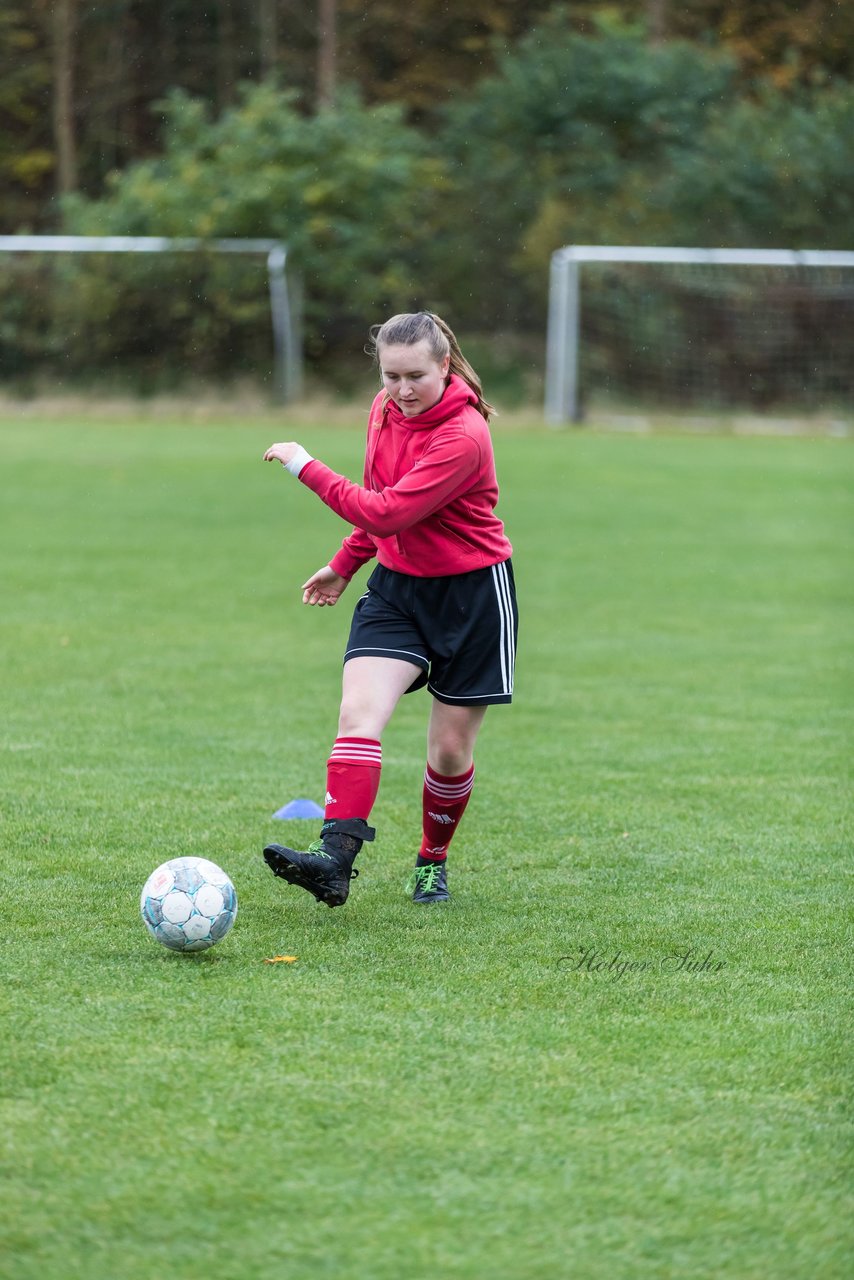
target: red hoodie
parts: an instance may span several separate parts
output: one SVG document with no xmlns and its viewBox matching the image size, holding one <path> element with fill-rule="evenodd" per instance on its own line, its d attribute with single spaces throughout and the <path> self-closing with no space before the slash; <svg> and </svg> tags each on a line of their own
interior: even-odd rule
<svg viewBox="0 0 854 1280">
<path fill-rule="evenodd" d="M 338 474 L 315 458 L 300 471 L 299 479 L 354 528 L 330 563 L 335 572 L 348 579 L 374 555 L 384 567 L 417 577 L 455 575 L 508 560 L 513 550 L 495 513 L 498 491 L 491 438 L 486 421 L 476 408 L 477 396 L 464 380 L 453 374 L 441 400 L 426 412 L 409 418 L 381 392 L 376 396 L 369 415 L 363 488 Z"/>
</svg>

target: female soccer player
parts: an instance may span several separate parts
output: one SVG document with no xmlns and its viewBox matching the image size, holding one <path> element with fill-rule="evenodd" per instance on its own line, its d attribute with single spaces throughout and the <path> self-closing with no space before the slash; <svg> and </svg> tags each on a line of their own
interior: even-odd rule
<svg viewBox="0 0 854 1280">
<path fill-rule="evenodd" d="M 382 734 L 402 694 L 426 686 L 432 696 L 423 791 L 423 836 L 407 890 L 418 904 L 447 900 L 446 853 L 471 795 L 474 777 L 473 750 L 488 705 L 511 702 L 518 621 L 509 541 L 495 512 L 498 491 L 488 419 L 492 408 L 483 398 L 479 379 L 461 352 L 451 329 L 435 314 L 424 312 L 396 315 L 370 332 L 384 390 L 376 396 L 369 415 L 363 487 L 337 474 L 295 442 L 272 444 L 263 459 L 280 463 L 354 528 L 334 557 L 302 586 L 305 605 L 335 605 L 359 567 L 375 556 L 378 561 L 356 606 L 345 654 L 338 734 L 328 761 L 325 817 L 319 839 L 304 853 L 273 844 L 263 851 L 272 872 L 333 908 L 346 902 L 360 846 L 376 836 L 368 821 L 380 782 Z"/>
</svg>

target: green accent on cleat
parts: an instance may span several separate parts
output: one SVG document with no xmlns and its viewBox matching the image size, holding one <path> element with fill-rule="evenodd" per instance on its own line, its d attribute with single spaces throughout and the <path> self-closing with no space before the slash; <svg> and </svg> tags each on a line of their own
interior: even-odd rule
<svg viewBox="0 0 854 1280">
<path fill-rule="evenodd" d="M 424 904 L 447 900 L 451 897 L 447 885 L 446 862 L 442 861 L 427 864 L 415 868 L 410 876 L 406 886 L 405 892 L 411 895 L 413 901 Z"/>
</svg>

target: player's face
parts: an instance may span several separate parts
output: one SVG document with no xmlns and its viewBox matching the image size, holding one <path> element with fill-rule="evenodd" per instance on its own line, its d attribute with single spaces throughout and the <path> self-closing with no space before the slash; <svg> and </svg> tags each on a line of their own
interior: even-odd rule
<svg viewBox="0 0 854 1280">
<path fill-rule="evenodd" d="M 384 388 L 406 416 L 415 416 L 429 409 L 439 401 L 444 393 L 449 365 L 449 356 L 439 364 L 431 354 L 429 342 L 425 339 L 411 345 L 390 345 L 381 347 L 378 352 Z"/>
</svg>

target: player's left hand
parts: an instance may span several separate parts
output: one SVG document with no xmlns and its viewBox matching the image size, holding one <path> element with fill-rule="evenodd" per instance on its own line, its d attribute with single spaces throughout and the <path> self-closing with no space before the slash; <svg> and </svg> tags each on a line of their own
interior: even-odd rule
<svg viewBox="0 0 854 1280">
<path fill-rule="evenodd" d="M 300 448 L 299 444 L 295 442 L 286 442 L 272 444 L 266 451 L 264 455 L 264 460 L 269 462 L 274 461 L 278 461 L 284 465 L 291 461 Z"/>
</svg>

